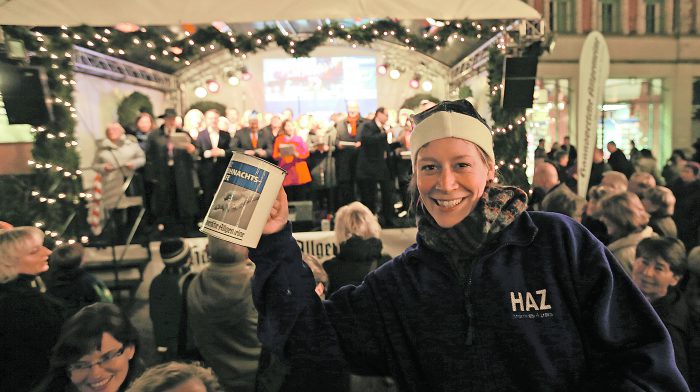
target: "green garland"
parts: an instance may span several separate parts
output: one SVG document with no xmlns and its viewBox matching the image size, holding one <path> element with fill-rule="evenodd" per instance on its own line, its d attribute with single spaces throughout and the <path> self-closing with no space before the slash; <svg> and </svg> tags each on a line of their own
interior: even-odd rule
<svg viewBox="0 0 700 392">
<path fill-rule="evenodd" d="M 3 26 L 7 39 L 18 39 L 23 41 L 27 50 L 36 54 L 31 57 L 30 65 L 43 68 L 47 74 L 54 121 L 35 131 L 35 141 L 32 153 L 34 164 L 31 174 L 23 175 L 2 176 L 0 180 L 0 203 L 3 207 L 0 213 L 0 220 L 4 220 L 16 225 L 37 225 L 47 232 L 49 238 L 75 238 L 84 228 L 78 227 L 76 219 L 70 224 L 70 217 L 75 213 L 84 210 L 81 199 L 82 189 L 78 167 L 79 159 L 73 134 L 75 123 L 72 110 L 73 74 L 73 64 L 71 58 L 63 54 L 72 52 L 72 41 L 54 34 L 50 35 L 34 32 L 25 27 Z M 59 52 L 60 56 L 52 56 Z"/>
</svg>

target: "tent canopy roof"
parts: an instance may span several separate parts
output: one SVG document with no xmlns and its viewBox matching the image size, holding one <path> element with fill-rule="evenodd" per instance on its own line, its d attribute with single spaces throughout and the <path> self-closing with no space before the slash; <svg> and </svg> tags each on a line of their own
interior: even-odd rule
<svg viewBox="0 0 700 392">
<path fill-rule="evenodd" d="M 540 13 L 521 0 L 443 0 L 438 3 L 422 0 L 260 0 L 252 3 L 248 0 L 233 0 L 229 1 L 211 0 L 130 0 L 111 1 L 89 0 L 0 0 L 0 24 L 13 25 L 42 26 L 77 25 L 108 26 L 123 22 L 129 22 L 141 25 L 169 25 L 182 23 L 203 24 L 218 20 L 234 23 L 275 20 L 367 18 L 383 18 L 388 17 L 406 20 L 430 17 L 436 19 L 466 19 L 479 20 L 502 19 L 540 19 Z"/>
</svg>

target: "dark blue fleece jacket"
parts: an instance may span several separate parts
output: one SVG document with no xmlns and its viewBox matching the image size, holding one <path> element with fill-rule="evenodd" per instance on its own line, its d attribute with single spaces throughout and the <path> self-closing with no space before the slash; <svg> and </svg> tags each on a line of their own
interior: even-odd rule
<svg viewBox="0 0 700 392">
<path fill-rule="evenodd" d="M 465 279 L 459 279 L 445 256 L 426 248 L 418 234 L 418 243 L 367 276 L 361 285 L 343 287 L 327 301 L 320 301 L 314 292 L 313 274 L 304 265 L 289 225 L 282 231 L 262 238 L 257 249 L 251 250 L 250 257 L 257 265 L 253 286 L 254 301 L 259 311 L 259 337 L 264 345 L 287 369 L 281 390 L 331 390 L 340 383 L 337 376 L 347 367 L 360 374 L 391 375 L 404 391 L 573 391 L 593 389 L 623 391 L 689 391 L 674 362 L 670 337 L 656 314 L 607 249 L 582 226 L 561 214 L 523 212 L 500 236 L 498 242 L 473 261 Z"/>
</svg>

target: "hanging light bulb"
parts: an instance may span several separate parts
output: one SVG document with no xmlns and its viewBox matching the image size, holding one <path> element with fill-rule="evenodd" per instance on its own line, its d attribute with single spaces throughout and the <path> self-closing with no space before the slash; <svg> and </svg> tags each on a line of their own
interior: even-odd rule
<svg viewBox="0 0 700 392">
<path fill-rule="evenodd" d="M 388 72 L 388 67 L 389 67 L 387 63 L 384 63 L 377 66 L 377 74 L 383 76 L 385 76 Z"/>
<path fill-rule="evenodd" d="M 422 89 L 427 92 L 428 92 L 432 91 L 433 87 L 433 83 L 429 80 L 425 80 L 422 84 Z"/>
<path fill-rule="evenodd" d="M 394 80 L 396 80 L 400 78 L 401 74 L 401 72 L 397 69 L 392 69 L 389 73 L 390 78 Z"/>
<path fill-rule="evenodd" d="M 241 79 L 244 81 L 248 81 L 252 79 L 252 74 L 248 71 L 247 67 L 242 67 L 241 70 Z"/>
<path fill-rule="evenodd" d="M 413 78 L 409 81 L 409 87 L 413 89 L 418 89 L 420 86 L 420 81 L 421 77 L 419 74 L 415 74 Z"/>
<path fill-rule="evenodd" d="M 228 83 L 232 86 L 238 86 L 240 83 L 240 79 L 239 77 L 235 75 L 232 75 L 228 77 Z"/>
<path fill-rule="evenodd" d="M 214 94 L 219 92 L 221 88 L 220 84 L 215 80 L 214 79 L 210 79 L 206 81 L 206 88 L 210 93 L 214 93 Z"/>
<path fill-rule="evenodd" d="M 194 91 L 195 96 L 199 98 L 204 98 L 206 97 L 208 93 L 206 88 L 201 86 L 197 87 L 196 87 Z"/>
</svg>

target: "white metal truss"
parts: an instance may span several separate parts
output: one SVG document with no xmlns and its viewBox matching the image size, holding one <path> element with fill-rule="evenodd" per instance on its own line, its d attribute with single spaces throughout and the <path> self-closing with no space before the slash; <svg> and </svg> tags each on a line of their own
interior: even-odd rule
<svg viewBox="0 0 700 392">
<path fill-rule="evenodd" d="M 140 86 L 147 87 L 167 92 L 172 92 L 177 89 L 176 79 L 174 76 L 107 55 L 88 49 L 74 45 L 73 50 L 74 70 L 78 72 Z"/>
</svg>

